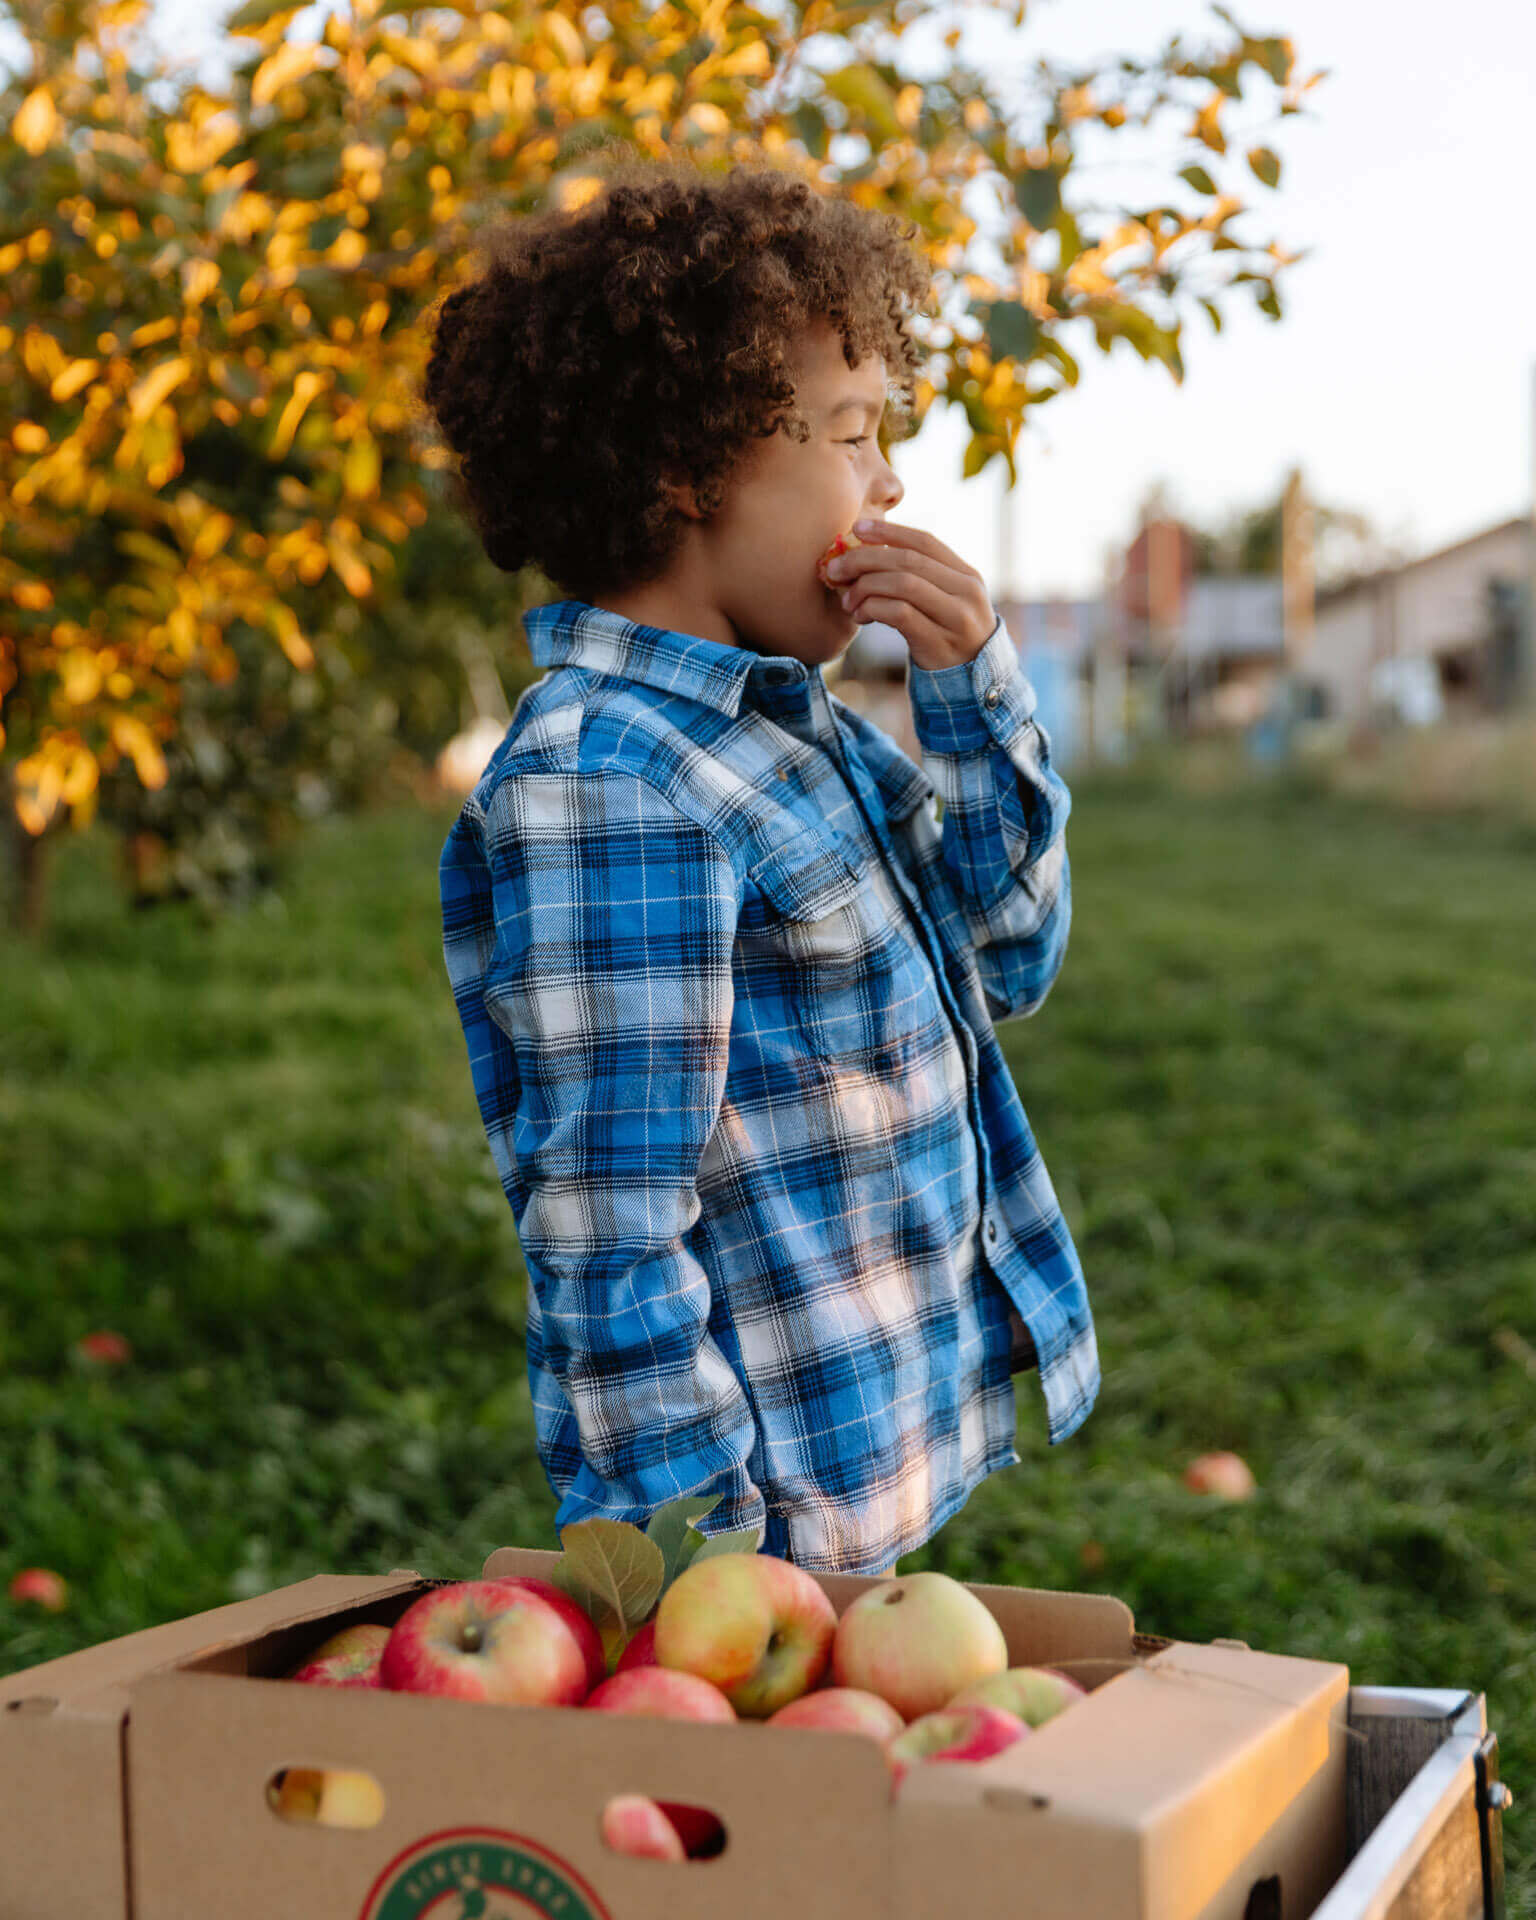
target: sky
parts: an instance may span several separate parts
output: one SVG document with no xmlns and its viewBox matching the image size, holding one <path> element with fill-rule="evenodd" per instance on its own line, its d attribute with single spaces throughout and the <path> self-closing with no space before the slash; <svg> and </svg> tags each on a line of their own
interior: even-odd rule
<svg viewBox="0 0 1536 1920">
<path fill-rule="evenodd" d="M 1259 316 L 1241 288 L 1221 301 L 1227 325 L 1217 337 L 1198 308 L 1185 320 L 1183 385 L 1121 343 L 1107 356 L 1066 336 L 1083 369 L 1078 387 L 1027 414 L 1012 493 L 1000 460 L 968 482 L 960 477 L 968 429 L 958 409 L 933 407 L 921 433 L 892 454 L 906 494 L 891 518 L 927 530 L 986 575 L 995 597 L 1091 596 L 1102 588 L 1107 557 L 1134 532 L 1139 502 L 1160 482 L 1171 504 L 1204 525 L 1272 499 L 1297 465 L 1317 502 L 1362 513 L 1406 555 L 1421 554 L 1531 508 L 1536 427 L 1536 252 L 1530 224 L 1530 91 L 1536 67 L 1536 6 L 1529 0 L 1400 0 L 1263 0 L 1234 0 L 1233 11 L 1249 32 L 1289 34 L 1304 72 L 1328 68 L 1305 114 L 1276 119 L 1266 85 L 1223 115 L 1232 151 L 1268 143 L 1284 162 L 1278 191 L 1262 189 L 1239 159 L 1228 179 L 1256 208 L 1234 230 L 1310 253 L 1280 279 L 1286 316 L 1278 324 Z M 1204 0 L 1035 0 L 1022 29 L 1011 27 L 1011 7 L 976 0 L 942 7 L 892 47 L 900 66 L 915 78 L 943 58 L 942 31 L 961 26 L 960 55 L 1006 90 L 1042 56 L 1065 62 L 1155 54 L 1176 32 L 1196 46 L 1225 32 Z M 1183 196 L 1176 169 L 1204 153 L 1179 141 L 1171 122 L 1151 163 L 1117 164 L 1124 139 L 1102 147 L 1083 191 L 1150 204 Z M 181 57 L 213 56 L 233 1 L 156 0 L 154 38 Z M 313 39 L 331 7 L 323 0 L 295 19 L 294 35 Z"/>
</svg>

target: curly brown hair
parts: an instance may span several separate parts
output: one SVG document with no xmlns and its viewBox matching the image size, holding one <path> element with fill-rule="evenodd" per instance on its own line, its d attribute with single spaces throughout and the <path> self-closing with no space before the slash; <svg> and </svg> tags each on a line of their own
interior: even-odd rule
<svg viewBox="0 0 1536 1920">
<path fill-rule="evenodd" d="M 788 371 L 805 327 L 821 321 L 840 332 L 849 368 L 878 353 L 887 367 L 887 439 L 910 419 L 921 352 L 907 325 L 931 294 L 932 276 L 914 224 L 830 196 L 796 175 L 764 163 L 706 175 L 694 162 L 626 159 L 611 168 L 595 196 L 579 207 L 510 218 L 485 236 L 485 272 L 441 299 L 420 395 L 457 462 L 448 486 L 498 568 L 510 573 L 535 564 L 557 588 L 581 599 L 625 591 L 664 574 L 686 524 L 671 489 L 686 483 L 705 517 L 722 506 L 733 470 L 753 441 L 782 429 L 800 444 L 810 436 Z"/>
</svg>

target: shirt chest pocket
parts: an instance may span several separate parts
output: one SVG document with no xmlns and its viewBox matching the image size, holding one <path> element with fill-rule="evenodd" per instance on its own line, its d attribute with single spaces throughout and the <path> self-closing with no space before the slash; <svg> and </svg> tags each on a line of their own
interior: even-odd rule
<svg viewBox="0 0 1536 1920">
<path fill-rule="evenodd" d="M 746 988 L 759 1027 L 767 1027 L 775 1000 L 802 1043 L 830 1058 L 901 1046 L 920 1034 L 936 1012 L 932 974 L 906 924 L 906 916 L 889 877 L 875 870 L 860 872 L 837 846 L 808 831 L 779 845 L 751 866 L 737 928 L 738 991 Z"/>
</svg>

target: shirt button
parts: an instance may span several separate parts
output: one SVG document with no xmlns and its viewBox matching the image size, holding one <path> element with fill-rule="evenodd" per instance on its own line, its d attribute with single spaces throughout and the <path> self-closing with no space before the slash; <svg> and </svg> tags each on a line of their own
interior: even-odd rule
<svg viewBox="0 0 1536 1920">
<path fill-rule="evenodd" d="M 1000 696 L 999 689 L 995 686 L 988 689 L 984 697 L 986 706 L 993 709 L 997 706 Z"/>
<path fill-rule="evenodd" d="M 995 1243 L 998 1236 L 997 1226 L 995 1220 L 988 1220 L 986 1224 L 986 1230 L 989 1241 Z"/>
</svg>

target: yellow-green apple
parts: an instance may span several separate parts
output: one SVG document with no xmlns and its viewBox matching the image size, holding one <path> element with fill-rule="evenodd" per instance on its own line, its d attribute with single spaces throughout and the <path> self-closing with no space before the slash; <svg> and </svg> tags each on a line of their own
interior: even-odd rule
<svg viewBox="0 0 1536 1920">
<path fill-rule="evenodd" d="M 961 1690 L 946 1704 L 949 1709 L 976 1704 L 986 1704 L 1001 1707 L 1013 1713 L 1032 1728 L 1040 1726 L 1086 1694 L 1086 1690 L 1071 1678 L 1052 1669 L 1024 1666 L 991 1675 Z"/>
<path fill-rule="evenodd" d="M 586 1709 L 640 1716 L 724 1723 L 737 1721 L 736 1712 L 724 1694 L 709 1682 L 689 1672 L 642 1665 L 614 1675 L 595 1688 L 584 1704 Z M 722 1850 L 724 1827 L 709 1809 L 670 1802 L 659 1804 L 676 1829 L 685 1852 L 690 1859 Z"/>
<path fill-rule="evenodd" d="M 1230 1451 L 1218 1451 L 1198 1456 L 1189 1463 L 1183 1475 L 1184 1486 L 1197 1493 L 1210 1494 L 1229 1500 L 1243 1500 L 1253 1496 L 1256 1488 L 1255 1477 L 1240 1456 Z"/>
<path fill-rule="evenodd" d="M 326 1826 L 361 1829 L 375 1826 L 383 1814 L 383 1795 L 377 1781 L 368 1773 L 344 1769 L 286 1768 L 277 1784 L 268 1794 L 274 1807 L 285 1819 L 313 1821 Z"/>
<path fill-rule="evenodd" d="M 387 1625 L 369 1622 L 353 1624 L 332 1635 L 286 1676 L 290 1680 L 307 1683 L 356 1688 L 376 1688 L 380 1687 L 379 1670 L 383 1650 L 393 1630 Z"/>
<path fill-rule="evenodd" d="M 50 1611 L 64 1610 L 68 1600 L 68 1585 L 59 1574 L 49 1569 L 32 1567 L 20 1570 L 9 1583 L 8 1592 L 11 1599 L 18 1603 L 31 1603 Z"/>
<path fill-rule="evenodd" d="M 862 1734 L 884 1744 L 902 1729 L 905 1724 L 898 1710 L 875 1694 L 854 1688 L 829 1686 L 817 1689 L 790 1702 L 768 1718 L 766 1725 L 773 1727 L 799 1727 Z"/>
<path fill-rule="evenodd" d="M 827 1669 L 837 1622 L 836 1609 L 812 1575 L 777 1556 L 765 1554 L 726 1553 L 691 1562 L 663 1594 L 655 1619 L 654 1654 L 659 1667 L 690 1672 L 718 1686 L 741 1717 L 763 1719 L 816 1686 Z"/>
<path fill-rule="evenodd" d="M 560 1614 L 586 1652 L 589 1688 L 598 1685 L 607 1675 L 607 1658 L 598 1628 L 586 1611 L 561 1588 L 532 1576 L 502 1576 L 494 1584 L 521 1589 L 538 1595 Z"/>
<path fill-rule="evenodd" d="M 627 1671 L 633 1668 L 657 1665 L 654 1651 L 655 1623 L 653 1618 L 635 1630 L 625 1645 L 614 1667 L 614 1673 Z"/>
<path fill-rule="evenodd" d="M 942 1707 L 966 1686 L 1008 1667 L 1007 1643 L 997 1620 L 983 1602 L 962 1583 L 936 1570 L 904 1575 L 868 1588 L 850 1603 L 837 1622 L 830 1667 L 834 1684 L 873 1692 L 894 1706 L 908 1722 Z"/>
<path fill-rule="evenodd" d="M 911 1765 L 918 1762 L 970 1762 L 983 1760 L 1026 1737 L 1031 1729 L 1017 1716 L 997 1706 L 978 1704 L 933 1712 L 918 1716 L 888 1742 L 885 1752 L 893 1774 L 893 1789 L 898 1788 Z"/>
<path fill-rule="evenodd" d="M 456 1582 L 424 1593 L 398 1618 L 384 1648 L 379 1677 L 384 1688 L 502 1704 L 580 1705 L 590 1692 L 593 1626 L 582 1614 L 587 1630 L 541 1595 L 502 1579 Z"/>
<path fill-rule="evenodd" d="M 687 1858 L 684 1844 L 676 1828 L 660 1804 L 646 1796 L 637 1794 L 622 1794 L 611 1798 L 602 1810 L 601 1831 L 603 1840 L 613 1851 L 630 1856 L 680 1862 Z"/>
</svg>

